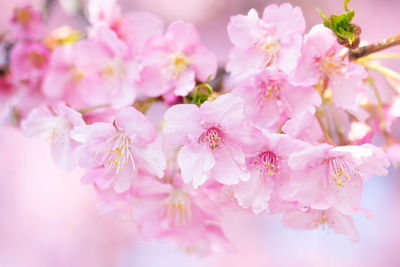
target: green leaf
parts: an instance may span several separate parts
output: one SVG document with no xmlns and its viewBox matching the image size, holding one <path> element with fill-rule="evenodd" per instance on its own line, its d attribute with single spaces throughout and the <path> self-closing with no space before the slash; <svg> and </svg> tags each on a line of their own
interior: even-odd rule
<svg viewBox="0 0 400 267">
<path fill-rule="evenodd" d="M 345 12 L 338 15 L 332 15 L 328 18 L 320 9 L 316 9 L 324 22 L 324 26 L 332 30 L 340 42 L 347 41 L 351 46 L 356 37 L 355 34 L 355 30 L 356 30 L 354 26 L 351 22 L 354 17 L 354 10 L 347 8 L 347 5 L 350 0 L 344 0 L 344 4 Z"/>
</svg>

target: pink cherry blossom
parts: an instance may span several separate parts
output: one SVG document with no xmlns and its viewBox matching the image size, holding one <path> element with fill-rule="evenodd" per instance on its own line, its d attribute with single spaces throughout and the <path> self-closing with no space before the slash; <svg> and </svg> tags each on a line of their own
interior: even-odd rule
<svg viewBox="0 0 400 267">
<path fill-rule="evenodd" d="M 34 86 L 40 82 L 44 76 L 48 68 L 50 53 L 49 49 L 40 43 L 36 42 L 18 42 L 12 49 L 10 53 L 10 70 L 14 79 L 18 82 L 24 82 Z"/>
<path fill-rule="evenodd" d="M 240 206 L 251 209 L 255 214 L 259 214 L 267 209 L 271 194 L 275 193 L 279 195 L 283 184 L 290 179 L 292 170 L 288 165 L 288 160 L 291 153 L 303 150 L 307 145 L 283 134 L 269 134 L 265 133 L 256 138 L 253 145 L 246 148 L 246 166 L 251 175 L 249 181 L 240 183 L 231 187 L 231 189 Z"/>
<path fill-rule="evenodd" d="M 227 69 L 234 77 L 241 78 L 269 66 L 276 66 L 281 70 L 288 73 L 295 68 L 297 60 L 300 54 L 302 35 L 305 28 L 305 22 L 300 8 L 286 3 L 279 6 L 275 4 L 269 5 L 264 9 L 262 20 L 259 18 L 256 10 L 252 9 L 248 12 L 247 16 L 239 15 L 231 17 L 228 27 L 228 34 L 230 39 L 234 46 L 231 52 L 229 61 L 227 65 Z"/>
<path fill-rule="evenodd" d="M 194 26 L 180 21 L 176 21 L 169 26 L 164 36 L 155 36 L 151 38 L 146 42 L 142 57 L 144 68 L 141 74 L 140 88 L 145 95 L 155 97 L 171 92 L 178 96 L 186 96 L 189 92 L 195 88 L 196 80 L 203 82 L 215 76 L 217 69 L 217 61 L 215 55 L 202 45 L 199 34 Z"/>
<path fill-rule="evenodd" d="M 118 39 L 115 33 L 105 28 L 99 28 L 95 39 L 79 41 L 71 46 L 66 46 L 60 47 L 55 50 L 50 63 L 51 67 L 45 78 L 42 89 L 45 95 L 54 99 L 61 99 L 75 107 L 82 107 L 107 104 L 111 103 L 112 106 L 118 108 L 133 103 L 136 96 L 135 82 L 138 80 L 139 71 L 137 63 L 130 57 L 128 48 L 125 43 Z"/>
<path fill-rule="evenodd" d="M 21 7 L 14 10 L 13 16 L 10 21 L 10 30 L 12 34 L 15 39 L 24 40 L 37 40 L 41 38 L 44 34 L 45 27 L 44 26 L 40 12 L 36 10 L 30 5 L 26 5 Z"/>
<path fill-rule="evenodd" d="M 297 209 L 288 210 L 284 215 L 283 220 L 283 224 L 284 226 L 298 230 L 312 230 L 322 226 L 326 226 L 329 228 L 333 229 L 335 233 L 341 233 L 347 235 L 353 243 L 359 241 L 360 237 L 359 233 L 356 229 L 353 222 L 351 216 L 346 215 L 333 208 L 323 210 L 311 209 L 309 208 L 304 211 Z"/>
<path fill-rule="evenodd" d="M 365 88 L 363 81 L 367 76 L 367 73 L 361 65 L 349 62 L 348 58 L 342 53 L 343 47 L 337 43 L 336 38 L 330 30 L 322 25 L 315 25 L 304 38 L 302 51 L 298 66 L 291 75 L 291 80 L 294 84 L 301 85 L 315 85 L 319 82 L 331 90 L 331 95 L 332 99 L 337 106 L 341 108 L 346 109 L 355 115 L 361 117 L 363 114 L 359 106 L 361 99 L 360 95 Z"/>
<path fill-rule="evenodd" d="M 61 103 L 52 107 L 35 108 L 21 124 L 21 128 L 27 136 L 39 136 L 51 143 L 52 155 L 57 165 L 58 165 L 66 170 L 70 170 L 76 166 L 77 160 L 77 156 L 75 148 L 77 147 L 77 143 L 70 138 L 70 132 L 73 127 L 85 125 L 82 119 L 82 115 L 74 110 Z"/>
<path fill-rule="evenodd" d="M 289 166 L 294 170 L 298 170 L 289 183 L 287 184 L 292 192 L 292 198 L 287 200 L 298 200 L 301 204 L 309 206 L 313 208 L 324 208 L 333 207 L 342 213 L 348 215 L 359 210 L 361 199 L 363 180 L 375 175 L 383 176 L 387 174 L 387 168 L 390 164 L 384 153 L 378 148 L 370 144 L 366 144 L 359 146 L 343 146 L 335 147 L 325 144 L 321 144 L 292 154 L 289 159 Z"/>
<path fill-rule="evenodd" d="M 250 133 L 246 128 L 244 123 L 243 102 L 240 98 L 227 94 L 219 97 L 211 102 L 207 101 L 202 104 L 200 108 L 192 104 L 183 104 L 172 106 L 165 114 L 165 125 L 164 132 L 166 139 L 172 144 L 181 145 L 178 156 L 178 164 L 181 170 L 183 178 L 186 184 L 192 181 L 195 188 L 204 183 L 207 179 L 212 178 L 223 184 L 235 184 L 242 180 L 249 180 L 249 175 L 244 169 L 244 154 L 242 149 L 242 145 Z"/>
<path fill-rule="evenodd" d="M 96 122 L 92 124 L 76 127 L 71 131 L 71 137 L 75 140 L 81 143 L 79 148 L 81 153 L 79 163 L 81 167 L 89 169 L 87 174 L 82 178 L 83 182 L 96 184 L 101 189 L 111 188 L 117 192 L 123 192 L 129 189 L 134 182 L 138 175 L 139 170 L 153 174 L 159 177 L 163 177 L 163 171 L 166 165 L 160 142 L 154 130 L 153 126 L 149 123 L 144 115 L 132 107 L 124 107 L 117 114 L 113 124 L 102 122 Z"/>
<path fill-rule="evenodd" d="M 319 95 L 316 90 L 312 87 L 293 86 L 288 82 L 286 74 L 273 67 L 269 67 L 243 80 L 232 92 L 233 95 L 239 96 L 244 99 L 246 118 L 259 128 L 274 128 L 278 129 L 288 117 L 292 117 L 301 112 L 306 111 L 314 112 L 316 106 L 321 105 L 321 100 Z"/>
</svg>

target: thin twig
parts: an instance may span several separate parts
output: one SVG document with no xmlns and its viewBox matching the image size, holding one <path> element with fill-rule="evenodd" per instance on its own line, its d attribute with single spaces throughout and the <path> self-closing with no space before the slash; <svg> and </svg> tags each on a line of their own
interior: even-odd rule
<svg viewBox="0 0 400 267">
<path fill-rule="evenodd" d="M 382 50 L 395 46 L 400 44 L 400 34 L 397 34 L 397 35 L 387 38 L 379 42 L 369 45 L 349 50 L 349 58 L 354 60 Z"/>
</svg>

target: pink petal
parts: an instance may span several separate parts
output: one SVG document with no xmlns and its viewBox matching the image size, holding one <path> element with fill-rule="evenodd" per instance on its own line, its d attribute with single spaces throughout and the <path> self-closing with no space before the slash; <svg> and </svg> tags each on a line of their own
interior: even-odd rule
<svg viewBox="0 0 400 267">
<path fill-rule="evenodd" d="M 115 121 L 117 128 L 123 132 L 123 133 L 129 137 L 134 144 L 145 144 L 155 141 L 156 135 L 154 128 L 144 115 L 133 107 L 128 106 L 123 108 L 117 113 Z"/>
<path fill-rule="evenodd" d="M 242 99 L 231 94 L 225 94 L 220 96 L 216 99 L 212 101 L 207 101 L 202 104 L 200 108 L 201 119 L 208 122 L 212 122 L 223 127 L 224 129 L 231 130 L 236 129 L 240 127 L 244 117 L 244 104 Z"/>
<path fill-rule="evenodd" d="M 192 63 L 191 66 L 194 70 L 196 74 L 196 77 L 199 81 L 204 82 L 210 77 L 210 79 L 214 78 L 216 74 L 217 70 L 217 59 L 216 55 L 211 52 L 203 46 L 197 46 L 191 55 L 190 54 L 189 61 Z"/>
<path fill-rule="evenodd" d="M 131 12 L 124 15 L 121 20 L 119 25 L 118 32 L 122 39 L 126 42 L 136 51 L 140 51 L 148 38 L 154 35 L 161 35 L 163 30 L 163 24 L 161 20 L 152 14 L 144 12 Z"/>
<path fill-rule="evenodd" d="M 162 95 L 167 92 L 172 88 L 171 84 L 167 81 L 162 72 L 162 67 L 158 65 L 153 65 L 149 66 L 145 66 L 140 75 L 140 82 L 138 83 L 138 87 L 141 92 L 147 96 L 152 97 L 157 97 Z"/>
<path fill-rule="evenodd" d="M 250 179 L 250 173 L 245 170 L 243 166 L 239 166 L 240 162 L 236 162 L 233 154 L 232 156 L 232 151 L 228 148 L 223 147 L 213 153 L 215 157 L 215 165 L 212 169 L 212 178 L 223 184 L 227 185 L 231 185 L 236 184 L 240 181 L 246 181 Z"/>
<path fill-rule="evenodd" d="M 196 84 L 195 79 L 195 75 L 194 71 L 190 69 L 187 69 L 181 73 L 174 82 L 175 83 L 175 87 L 174 91 L 175 95 L 180 96 L 184 96 L 188 95 L 190 91 L 194 89 Z"/>
<path fill-rule="evenodd" d="M 313 113 L 316 107 L 318 107 L 321 103 L 321 98 L 317 91 L 312 87 L 295 87 L 288 85 L 284 90 L 283 94 L 289 108 L 288 111 L 289 116 L 293 117 L 302 112 L 308 111 Z"/>
<path fill-rule="evenodd" d="M 201 43 L 199 34 L 196 28 L 191 24 L 187 24 L 181 21 L 176 21 L 169 26 L 165 35 L 165 40 L 169 43 L 173 45 L 176 50 L 184 53 L 191 50 L 196 46 Z"/>
<path fill-rule="evenodd" d="M 280 38 L 284 38 L 286 34 L 287 35 L 296 33 L 303 34 L 305 27 L 305 21 L 303 16 L 302 11 L 299 7 L 293 7 L 290 3 L 286 3 L 279 6 L 275 4 L 268 5 L 263 12 L 263 21 L 268 24 L 276 25 L 276 33 Z"/>
<path fill-rule="evenodd" d="M 231 17 L 227 29 L 230 40 L 235 46 L 242 49 L 246 49 L 251 48 L 251 46 L 261 40 L 264 36 L 264 30 L 260 27 L 259 18 L 256 10 L 251 9 L 247 16 L 239 15 Z"/>
<path fill-rule="evenodd" d="M 150 144 L 144 147 L 136 147 L 132 150 L 135 156 L 135 163 L 137 164 L 138 168 L 142 168 L 150 173 L 155 175 L 161 179 L 164 175 L 164 171 L 166 167 L 166 162 L 162 147 L 161 139 L 159 137 L 156 142 Z"/>
<path fill-rule="evenodd" d="M 192 182 L 195 189 L 202 184 L 208 179 L 210 175 L 210 171 L 215 164 L 214 158 L 210 152 L 205 144 L 201 144 L 194 147 L 188 146 L 183 146 L 180 150 L 178 156 L 178 164 L 181 170 L 183 180 L 186 184 Z"/>
<path fill-rule="evenodd" d="M 199 109 L 196 105 L 192 104 L 180 104 L 173 106 L 167 110 L 164 116 L 165 122 L 164 133 L 167 141 L 172 144 L 181 145 L 187 144 L 193 142 L 191 141 L 197 142 L 197 139 L 201 134 L 203 130 L 199 123 Z"/>
<path fill-rule="evenodd" d="M 99 122 L 97 122 L 90 125 L 80 126 L 78 126 L 74 127 L 71 131 L 71 138 L 77 141 L 82 143 L 86 143 L 90 141 L 94 141 L 97 139 L 103 139 L 113 135 L 115 131 L 115 129 L 111 124 L 107 123 Z"/>
</svg>

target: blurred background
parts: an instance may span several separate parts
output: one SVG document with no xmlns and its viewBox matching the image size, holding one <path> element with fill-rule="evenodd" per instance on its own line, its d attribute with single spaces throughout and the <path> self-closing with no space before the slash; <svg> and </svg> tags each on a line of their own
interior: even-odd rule
<svg viewBox="0 0 400 267">
<path fill-rule="evenodd" d="M 81 185 L 79 181 L 82 171 L 78 169 L 67 174 L 56 167 L 51 158 L 48 144 L 37 139 L 28 139 L 17 130 L 4 125 L 0 130 L 0 267 L 81 267 L 202 266 L 396 266 L 400 266 L 400 173 L 392 169 L 388 177 L 376 177 L 365 182 L 362 207 L 374 212 L 375 219 L 369 220 L 361 216 L 354 216 L 355 224 L 361 235 L 361 241 L 353 245 L 346 236 L 336 235 L 328 229 L 320 229 L 310 232 L 300 232 L 283 228 L 280 216 L 253 216 L 237 213 L 227 213 L 223 220 L 223 227 L 236 248 L 235 252 L 204 257 L 188 254 L 166 241 L 145 241 L 136 233 L 135 225 L 110 217 L 96 215 L 96 195 L 90 187 Z M 164 20 L 165 25 L 178 19 L 194 23 L 200 31 L 204 44 L 218 56 L 221 67 L 226 61 L 230 46 L 226 28 L 230 15 L 245 14 L 252 7 L 261 13 L 265 6 L 271 3 L 289 2 L 302 8 L 308 29 L 322 21 L 316 11 L 317 6 L 327 14 L 343 12 L 343 1 L 321 0 L 263 0 L 120 0 L 123 12 L 137 10 L 153 12 Z M 356 11 L 355 21 L 362 29 L 362 40 L 373 42 L 400 33 L 399 0 L 352 0 L 349 5 Z M 49 30 L 66 24 L 82 30 L 87 26 L 83 18 L 72 13 L 76 0 L 53 1 L 47 26 Z M 0 33 L 5 31 L 14 7 L 29 2 L 25 0 L 0 0 Z M 400 71 L 400 63 L 387 61 L 386 65 Z M 45 0 L 30 1 L 38 7 L 44 6 Z M 388 85 L 380 83 L 382 90 Z M 391 50 L 400 52 L 399 47 Z"/>
</svg>

